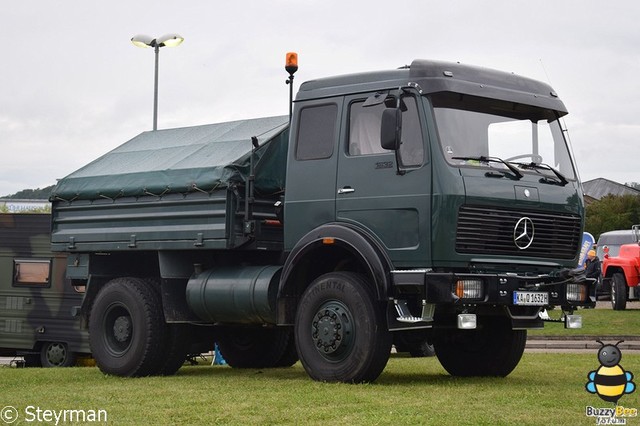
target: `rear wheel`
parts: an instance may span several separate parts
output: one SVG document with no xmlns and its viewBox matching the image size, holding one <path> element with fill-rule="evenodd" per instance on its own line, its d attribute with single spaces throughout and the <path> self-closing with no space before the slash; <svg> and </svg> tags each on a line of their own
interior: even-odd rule
<svg viewBox="0 0 640 426">
<path fill-rule="evenodd" d="M 275 366 L 278 367 L 290 367 L 294 365 L 299 359 L 297 352 L 294 336 L 292 330 L 289 334 L 289 339 L 286 347 L 282 356 L 277 362 Z"/>
<path fill-rule="evenodd" d="M 65 343 L 57 342 L 44 342 L 41 348 L 40 355 L 40 362 L 43 367 L 65 367 L 74 366 L 76 359 L 76 354 L 70 351 Z"/>
<path fill-rule="evenodd" d="M 479 328 L 474 330 L 448 330 L 437 335 L 434 341 L 435 353 L 443 367 L 453 376 L 498 376 L 505 377 L 516 367 L 524 351 L 526 340 L 526 330 L 512 330 L 509 318 L 500 317 L 479 318 Z"/>
<path fill-rule="evenodd" d="M 163 347 L 163 356 L 162 363 L 157 373 L 160 375 L 173 375 L 180 369 L 186 360 L 190 345 L 190 340 L 188 332 L 188 325 L 184 324 L 166 324 L 165 333 L 165 341 Z"/>
<path fill-rule="evenodd" d="M 413 357 L 430 357 L 435 356 L 435 352 L 432 340 L 431 334 L 427 334 L 424 330 L 415 330 L 406 332 L 400 331 L 393 333 L 395 349 L 398 353 L 407 352 Z"/>
<path fill-rule="evenodd" d="M 228 365 L 235 368 L 270 368 L 284 366 L 279 364 L 287 352 L 288 343 L 292 333 L 289 329 L 277 328 L 234 328 L 229 330 L 219 337 L 217 343 L 221 354 Z"/>
<path fill-rule="evenodd" d="M 433 344 L 425 340 L 417 344 L 412 347 L 410 347 L 409 352 L 412 357 L 431 357 L 435 356 L 435 350 Z"/>
<path fill-rule="evenodd" d="M 145 376 L 158 373 L 162 367 L 164 355 L 162 350 L 165 342 L 165 327 L 161 304 L 158 293 L 151 284 L 136 278 L 117 278 L 107 283 L 99 292 L 92 307 L 89 324 L 91 350 L 98 366 L 104 373 L 120 376 Z"/>
<path fill-rule="evenodd" d="M 627 285 L 625 277 L 621 272 L 617 272 L 613 274 L 611 281 L 611 298 L 612 308 L 615 310 L 625 310 L 626 306 L 627 296 Z"/>
<path fill-rule="evenodd" d="M 374 380 L 381 374 L 389 358 L 392 341 L 391 334 L 386 330 L 382 307 L 376 302 L 371 287 L 363 276 L 349 272 L 334 272 L 320 276 L 305 291 L 298 306 L 295 323 L 295 337 L 300 359 L 307 373 L 315 380 L 334 382 L 369 382 Z"/>
</svg>

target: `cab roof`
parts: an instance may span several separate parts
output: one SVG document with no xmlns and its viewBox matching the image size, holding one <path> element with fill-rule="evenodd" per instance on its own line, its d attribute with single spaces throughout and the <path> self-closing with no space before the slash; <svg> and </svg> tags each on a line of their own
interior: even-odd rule
<svg viewBox="0 0 640 426">
<path fill-rule="evenodd" d="M 548 84 L 511 73 L 480 67 L 451 62 L 416 59 L 408 66 L 393 70 L 350 74 L 307 81 L 301 85 L 296 101 L 381 90 L 388 90 L 406 86 L 410 83 L 417 83 L 423 93 L 452 92 L 531 105 L 554 110 L 563 115 L 567 113 L 567 109 L 554 91 Z"/>
</svg>

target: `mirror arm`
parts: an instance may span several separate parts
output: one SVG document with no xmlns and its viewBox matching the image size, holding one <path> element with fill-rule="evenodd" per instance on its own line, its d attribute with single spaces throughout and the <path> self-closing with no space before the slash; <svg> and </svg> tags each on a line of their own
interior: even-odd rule
<svg viewBox="0 0 640 426">
<path fill-rule="evenodd" d="M 400 137 L 397 138 L 397 145 L 394 151 L 395 155 L 396 169 L 396 175 L 405 175 L 407 171 L 400 169 L 400 157 L 401 135 L 402 122 L 401 119 L 402 115 L 401 108 L 401 99 L 403 91 L 402 87 L 398 88 L 398 93 L 396 97 L 396 114 L 400 117 L 395 121 L 397 122 L 396 135 Z"/>
</svg>

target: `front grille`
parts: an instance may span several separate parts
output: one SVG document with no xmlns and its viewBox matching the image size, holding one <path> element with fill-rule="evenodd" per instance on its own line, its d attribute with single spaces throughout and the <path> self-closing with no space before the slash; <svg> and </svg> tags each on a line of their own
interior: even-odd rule
<svg viewBox="0 0 640 426">
<path fill-rule="evenodd" d="M 461 253 L 467 253 L 535 257 L 554 259 L 573 259 L 577 252 L 582 236 L 580 230 L 581 218 L 576 215 L 474 206 L 462 206 L 459 211 L 456 240 L 456 252 Z M 534 223 L 534 236 L 533 241 L 529 247 L 522 250 L 517 247 L 514 241 L 514 228 L 519 220 L 524 217 L 528 217 Z"/>
</svg>

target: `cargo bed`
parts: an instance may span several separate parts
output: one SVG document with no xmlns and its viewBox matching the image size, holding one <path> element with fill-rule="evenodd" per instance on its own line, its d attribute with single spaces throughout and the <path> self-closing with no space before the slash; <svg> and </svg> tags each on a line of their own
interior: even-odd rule
<svg viewBox="0 0 640 426">
<path fill-rule="evenodd" d="M 60 181 L 52 193 L 51 200 L 53 204 L 52 247 L 54 251 L 99 251 L 144 250 L 227 249 L 239 247 L 247 243 L 246 221 L 257 221 L 250 226 L 260 240 L 263 229 L 268 230 L 263 238 L 267 245 L 279 246 L 282 238 L 274 207 L 284 191 L 286 153 L 288 134 L 288 117 L 265 118 L 143 133 Z M 248 195 L 246 185 L 251 180 L 254 184 L 250 205 L 245 203 Z M 251 178 L 252 151 L 255 178 Z M 256 138 L 259 147 L 253 149 L 252 137 Z"/>
</svg>

